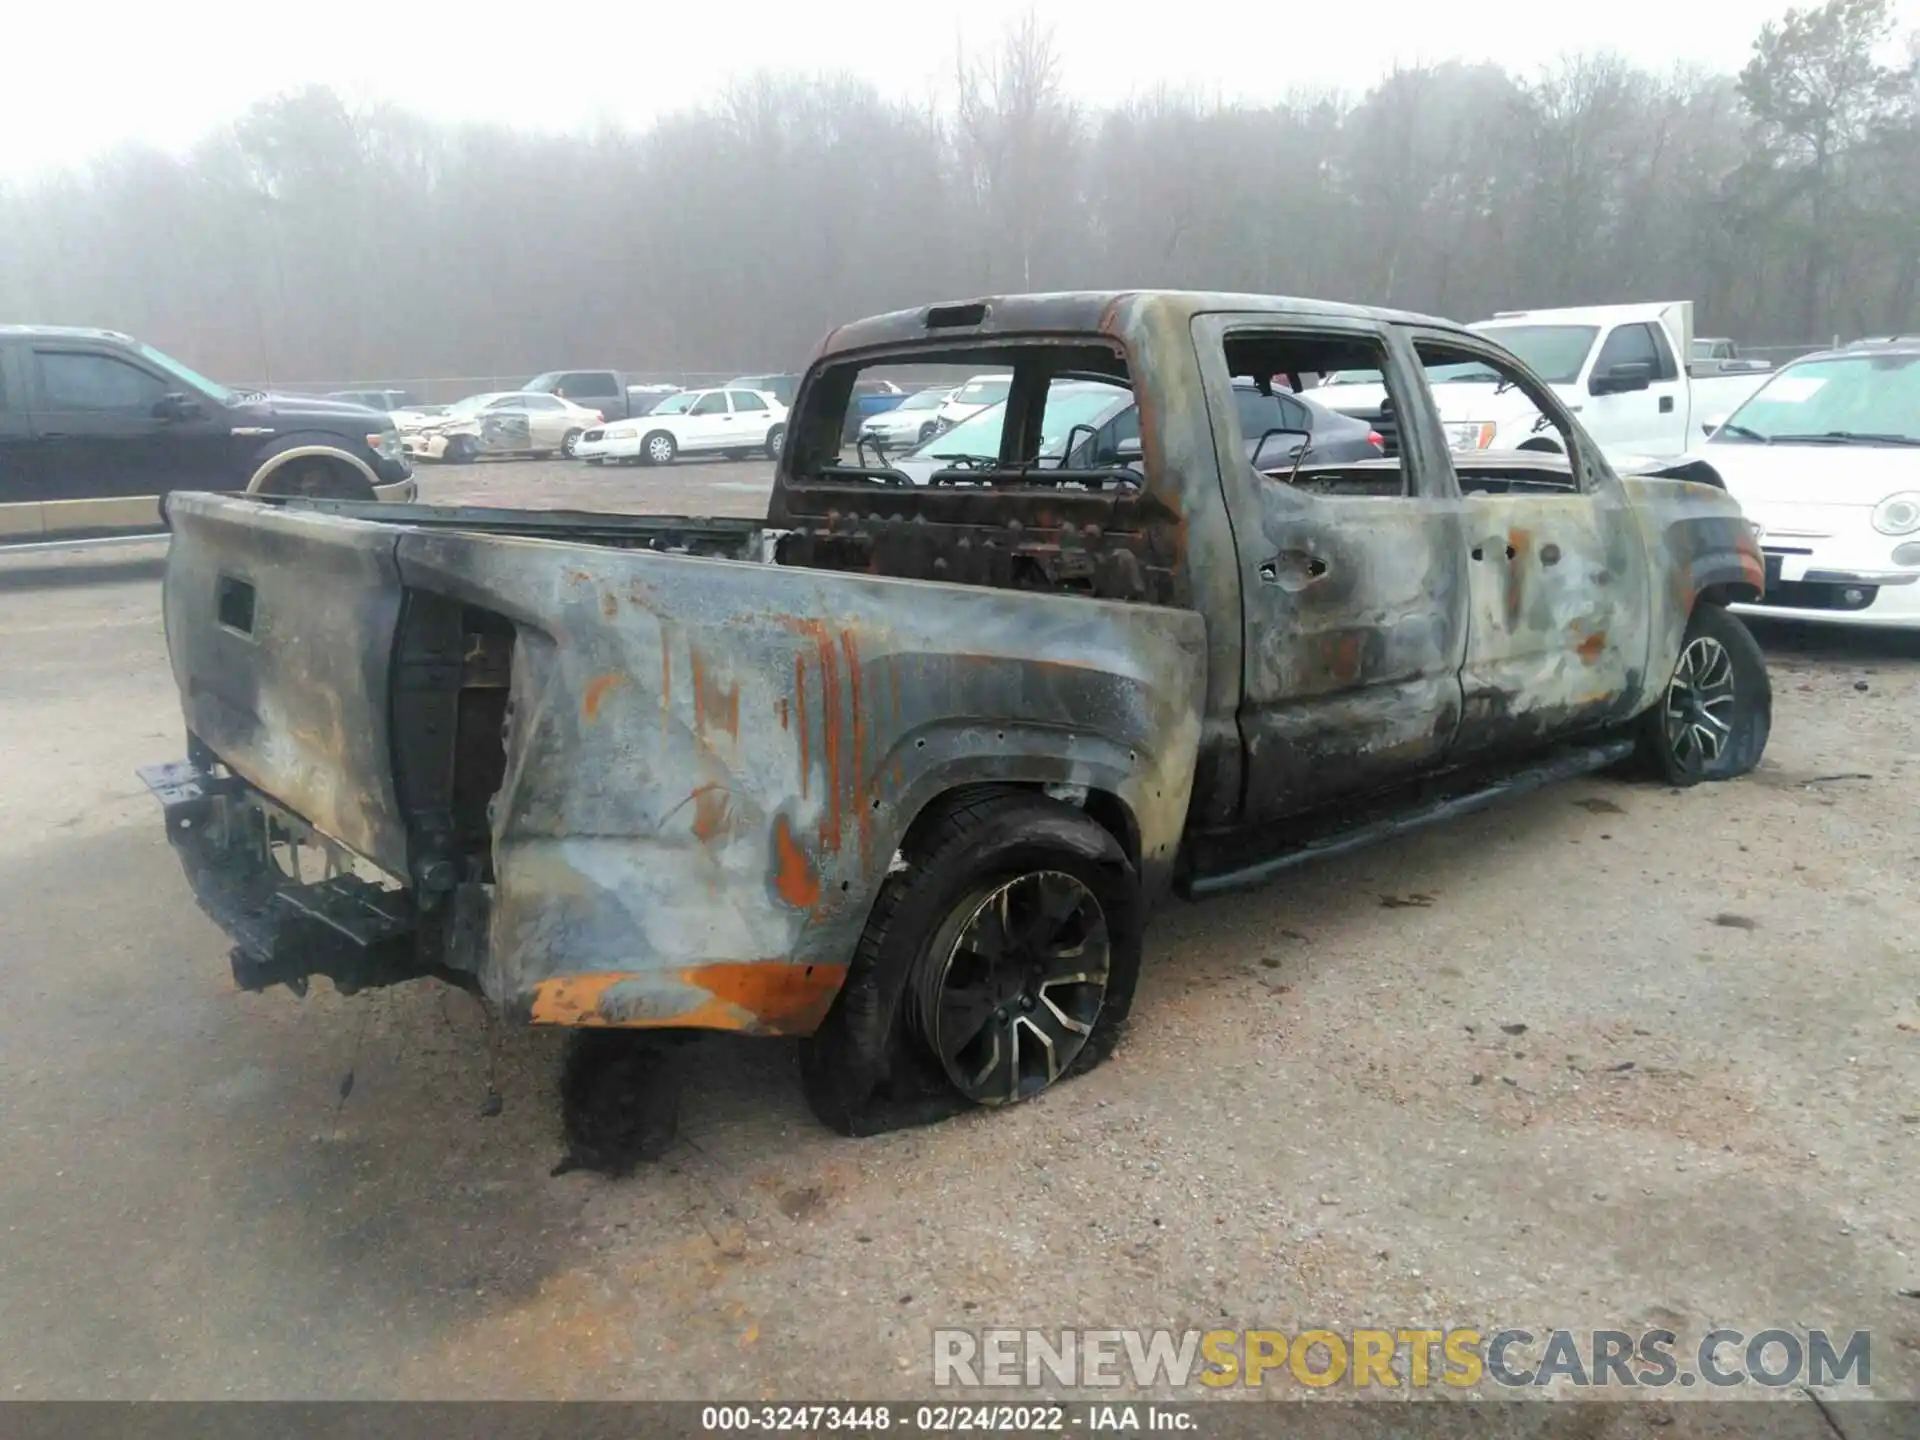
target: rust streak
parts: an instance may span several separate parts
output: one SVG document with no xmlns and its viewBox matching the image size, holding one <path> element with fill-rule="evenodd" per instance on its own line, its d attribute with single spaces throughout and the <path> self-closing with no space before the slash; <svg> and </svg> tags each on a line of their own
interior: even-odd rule
<svg viewBox="0 0 1920 1440">
<path fill-rule="evenodd" d="M 777 892 L 785 902 L 796 909 L 811 910 L 818 902 L 820 895 L 820 882 L 808 858 L 795 839 L 786 816 L 782 814 L 776 818 L 774 834 L 776 867 L 775 884 Z"/>
<path fill-rule="evenodd" d="M 649 980 L 648 976 L 633 972 L 595 972 L 550 978 L 539 983 L 532 994 L 529 1017 L 532 1024 L 589 1027 L 653 1028 L 660 1027 L 747 1030 L 752 1017 L 709 990 L 708 998 L 695 1001 L 690 993 L 688 1009 L 673 1014 L 641 1017 L 622 1017 L 603 1008 L 607 992 L 624 983 Z"/>
<path fill-rule="evenodd" d="M 602 594 L 601 607 L 603 617 L 610 620 L 616 617 L 618 610 L 618 599 L 612 591 L 607 591 Z"/>
<path fill-rule="evenodd" d="M 671 652 L 663 634 L 661 648 L 661 695 L 660 699 L 662 730 L 663 734 L 668 730 L 670 718 L 672 685 L 671 664 Z"/>
<path fill-rule="evenodd" d="M 1596 664 L 1605 649 L 1608 635 L 1603 631 L 1598 631 L 1584 637 L 1576 647 L 1576 652 L 1587 665 Z"/>
<path fill-rule="evenodd" d="M 849 691 L 850 766 L 849 781 L 852 787 L 851 800 L 854 807 L 862 861 L 868 860 L 872 840 L 871 812 L 867 799 L 863 760 L 865 733 L 865 718 L 862 707 L 861 672 L 857 638 L 852 630 L 841 630 L 840 640 L 847 667 Z"/>
<path fill-rule="evenodd" d="M 794 658 L 795 674 L 795 690 L 794 705 L 797 722 L 800 778 L 800 792 L 803 799 L 809 798 L 811 763 L 806 695 L 806 679 L 805 656 L 797 651 Z"/>
<path fill-rule="evenodd" d="M 622 676 L 617 673 L 606 673 L 594 677 L 585 686 L 582 699 L 582 708 L 585 718 L 590 722 L 596 721 L 601 707 L 610 692 L 622 682 Z"/>
<path fill-rule="evenodd" d="M 693 791 L 689 797 L 694 806 L 693 834 L 704 844 L 710 844 L 729 829 L 731 818 L 731 793 L 725 786 L 715 782 L 709 782 Z"/>
<path fill-rule="evenodd" d="M 726 1004 L 750 1013 L 759 1023 L 754 1027 L 778 1034 L 810 1035 L 823 1019 L 846 974 L 846 965 L 825 964 L 803 965 L 784 960 L 708 964 L 681 972 L 686 983 L 705 989 Z"/>
<path fill-rule="evenodd" d="M 822 678 L 822 740 L 825 764 L 826 812 L 822 820 L 821 840 L 822 850 L 838 854 L 843 834 L 841 757 L 842 724 L 838 659 L 833 645 L 821 626 L 816 643 Z"/>
<path fill-rule="evenodd" d="M 694 715 L 694 730 L 697 735 L 704 735 L 705 729 L 703 667 L 701 655 L 697 650 L 690 650 Z"/>
</svg>

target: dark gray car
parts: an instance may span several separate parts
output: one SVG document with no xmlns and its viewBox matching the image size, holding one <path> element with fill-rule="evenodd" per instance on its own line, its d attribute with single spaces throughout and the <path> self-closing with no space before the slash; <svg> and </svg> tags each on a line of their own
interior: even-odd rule
<svg viewBox="0 0 1920 1440">
<path fill-rule="evenodd" d="M 1377 459 L 1384 453 L 1381 438 L 1366 421 L 1343 414 L 1300 395 L 1282 391 L 1264 393 L 1253 381 L 1235 381 L 1234 391 L 1240 427 L 1256 469 L 1271 470 L 1291 466 L 1309 443 L 1308 458 L 1318 465 Z M 1054 379 L 1048 391 L 1039 456 L 1043 462 L 1067 454 L 1066 469 L 1132 463 L 1140 454 L 1138 408 L 1129 388 L 1112 380 L 1090 377 Z M 899 456 L 895 466 L 917 482 L 956 460 L 979 463 L 997 456 L 1006 413 L 1005 401 L 986 408 Z"/>
</svg>

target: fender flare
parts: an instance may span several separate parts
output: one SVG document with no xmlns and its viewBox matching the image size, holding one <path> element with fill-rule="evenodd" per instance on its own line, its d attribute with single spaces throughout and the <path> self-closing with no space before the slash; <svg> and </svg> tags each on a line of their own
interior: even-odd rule
<svg viewBox="0 0 1920 1440">
<path fill-rule="evenodd" d="M 323 458 L 343 462 L 352 468 L 373 488 L 383 483 L 368 464 L 337 444 L 323 443 L 296 443 L 270 453 L 258 466 L 247 483 L 246 494 L 257 494 L 273 474 L 291 462 L 306 458 Z"/>
</svg>

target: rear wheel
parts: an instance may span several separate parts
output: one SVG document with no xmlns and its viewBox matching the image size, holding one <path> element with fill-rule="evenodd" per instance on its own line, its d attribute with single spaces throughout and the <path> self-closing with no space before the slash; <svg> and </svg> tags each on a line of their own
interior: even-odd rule
<svg viewBox="0 0 1920 1440">
<path fill-rule="evenodd" d="M 665 465 L 673 463 L 677 455 L 677 446 L 673 436 L 664 432 L 653 432 L 643 441 L 640 452 L 641 463 L 647 465 Z"/>
<path fill-rule="evenodd" d="M 1727 779 L 1750 773 L 1759 763 L 1771 731 L 1771 688 L 1763 653 L 1743 623 L 1719 605 L 1698 603 L 1688 623 L 1677 663 L 1659 702 L 1640 719 L 1640 759 L 1655 775 L 1676 787 Z"/>
<path fill-rule="evenodd" d="M 376 498 L 373 486 L 363 475 L 345 463 L 319 458 L 295 460 L 277 470 L 260 483 L 261 494 L 351 500 L 370 500 Z"/>
<path fill-rule="evenodd" d="M 843 1133 L 862 1134 L 941 1118 L 971 1105 L 1000 1107 L 1026 1099 L 1096 1064 L 1112 1051 L 1129 1010 L 1139 970 L 1143 914 L 1136 873 L 1114 836 L 1081 810 L 1027 791 L 999 791 L 959 802 L 919 824 L 903 851 L 906 867 L 888 877 L 874 906 L 847 979 L 825 1022 L 802 1052 L 809 1103 L 824 1122 Z"/>
<path fill-rule="evenodd" d="M 583 433 L 580 429 L 570 429 L 565 433 L 560 448 L 562 454 L 570 458 L 576 455 L 578 444 Z"/>
<path fill-rule="evenodd" d="M 765 443 L 765 453 L 769 459 L 778 460 L 784 442 L 785 424 L 776 424 L 769 430 Z"/>
</svg>

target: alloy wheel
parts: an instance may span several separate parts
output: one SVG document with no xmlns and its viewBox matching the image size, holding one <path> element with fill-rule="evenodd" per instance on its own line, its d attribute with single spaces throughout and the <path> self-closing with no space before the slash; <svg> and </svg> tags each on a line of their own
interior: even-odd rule
<svg viewBox="0 0 1920 1440">
<path fill-rule="evenodd" d="M 1107 988 L 1111 959 L 1107 917 L 1095 893 L 1075 876 L 1059 871 L 1034 871 L 1001 883 L 976 900 L 954 934 L 943 963 L 927 970 L 931 983 L 919 998 L 920 1024 L 951 1082 L 974 1103 L 1006 1105 L 1037 1093 L 1064 1075 L 1083 1049 L 1097 1022 Z"/>
</svg>

